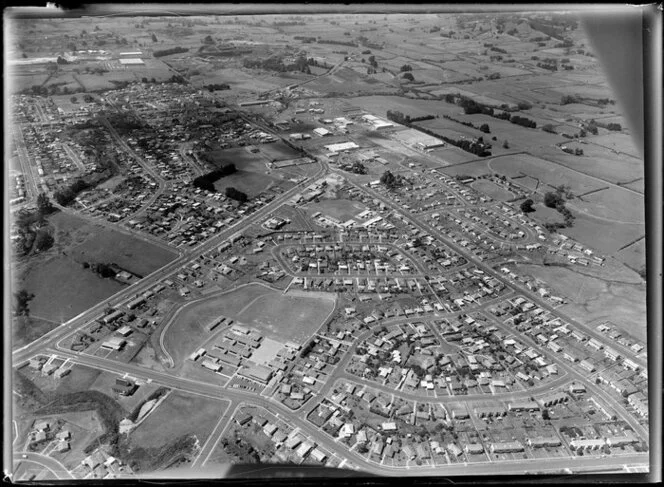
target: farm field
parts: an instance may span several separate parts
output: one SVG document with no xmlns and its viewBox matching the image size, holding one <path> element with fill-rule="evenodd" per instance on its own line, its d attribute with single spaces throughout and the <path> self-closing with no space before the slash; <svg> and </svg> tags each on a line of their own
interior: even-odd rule
<svg viewBox="0 0 664 487">
<path fill-rule="evenodd" d="M 640 271 L 646 264 L 646 238 L 642 238 L 621 250 L 616 253 L 616 258 L 627 266 L 636 271 Z"/>
<path fill-rule="evenodd" d="M 645 235 L 645 224 L 616 223 L 609 220 L 595 218 L 585 214 L 576 212 L 572 208 L 572 212 L 576 218 L 573 227 L 560 230 L 560 233 L 566 235 L 607 255 L 613 255 L 623 246 L 628 244 L 641 235 Z"/>
<path fill-rule="evenodd" d="M 643 177 L 644 171 L 644 164 L 642 160 L 623 154 L 617 154 L 600 146 L 591 143 L 583 144 L 576 142 L 571 142 L 563 144 L 573 150 L 580 147 L 584 153 L 583 157 L 565 153 L 555 146 L 542 147 L 539 153 L 541 157 L 587 175 L 614 183 L 632 181 L 639 177 Z"/>
<path fill-rule="evenodd" d="M 459 112 L 461 108 L 451 104 L 441 101 L 420 100 L 397 96 L 387 96 L 379 95 L 377 96 L 366 96 L 356 97 L 352 99 L 352 104 L 358 106 L 375 115 L 381 117 L 386 117 L 386 110 L 399 111 L 406 115 L 412 116 L 411 118 L 429 115 L 438 115 L 447 114 L 452 115 Z"/>
<path fill-rule="evenodd" d="M 568 203 L 569 206 L 594 216 L 619 223 L 626 223 L 635 224 L 644 223 L 645 219 L 645 208 L 643 196 L 622 188 L 613 186 L 606 189 L 589 194 L 582 197 L 583 202 L 576 198 Z"/>
<path fill-rule="evenodd" d="M 542 266 L 536 265 L 521 264 L 516 267 L 528 274 L 546 281 L 559 293 L 574 299 L 574 302 L 564 305 L 561 310 L 576 319 L 591 326 L 602 321 L 609 320 L 615 323 L 624 330 L 644 341 L 646 337 L 646 291 L 645 284 L 634 272 L 631 277 L 623 275 L 602 279 L 586 274 L 589 270 L 572 267 Z"/>
<path fill-rule="evenodd" d="M 623 133 L 610 132 L 609 134 L 594 136 L 588 141 L 592 144 L 595 144 L 613 150 L 627 154 L 640 160 L 641 156 L 637 146 L 637 141 L 635 140 L 635 136 Z M 608 123 L 612 120 L 606 120 L 602 119 L 600 123 Z M 625 122 L 623 121 L 621 126 L 625 127 Z"/>
<path fill-rule="evenodd" d="M 627 184 L 621 185 L 627 188 L 631 189 L 642 194 L 645 194 L 645 182 L 644 178 L 640 178 Z"/>
<path fill-rule="evenodd" d="M 131 433 L 130 438 L 131 443 L 144 449 L 161 447 L 184 435 L 196 435 L 200 445 L 203 445 L 219 419 L 230 404 L 226 401 L 172 391 L 167 398 Z"/>
<path fill-rule="evenodd" d="M 603 187 L 602 182 L 581 174 L 571 170 L 567 170 L 561 166 L 540 158 L 528 155 L 520 154 L 492 158 L 487 163 L 489 170 L 510 177 L 518 175 L 525 174 L 546 182 L 546 186 L 540 186 L 539 191 L 543 193 L 551 188 L 563 184 L 571 187 L 571 191 L 575 194 L 580 194 L 584 192 Z"/>
</svg>

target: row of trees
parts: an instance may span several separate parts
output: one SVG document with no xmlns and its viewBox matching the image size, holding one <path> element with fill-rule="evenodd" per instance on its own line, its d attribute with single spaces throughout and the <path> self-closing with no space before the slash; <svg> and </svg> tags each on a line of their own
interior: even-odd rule
<svg viewBox="0 0 664 487">
<path fill-rule="evenodd" d="M 458 147 L 467 152 L 483 157 L 490 156 L 491 152 L 489 151 L 490 145 L 486 144 L 481 136 L 475 142 L 467 139 L 460 139 L 458 140 L 450 138 L 423 127 L 412 125 L 412 122 L 417 119 L 411 119 L 400 112 L 387 110 L 387 118 L 398 123 L 414 128 L 419 131 L 437 138 L 457 147 Z"/>
<path fill-rule="evenodd" d="M 190 49 L 179 46 L 177 46 L 172 48 L 161 50 L 159 50 L 153 51 L 153 56 L 156 57 L 160 57 L 167 56 L 173 54 L 183 53 L 188 52 L 188 50 Z"/>
<path fill-rule="evenodd" d="M 491 132 L 490 127 L 487 123 L 485 123 L 479 126 L 476 125 L 471 122 L 458 120 L 448 115 L 443 115 L 443 118 L 456 122 L 469 127 L 474 128 L 488 134 L 489 133 Z"/>
</svg>

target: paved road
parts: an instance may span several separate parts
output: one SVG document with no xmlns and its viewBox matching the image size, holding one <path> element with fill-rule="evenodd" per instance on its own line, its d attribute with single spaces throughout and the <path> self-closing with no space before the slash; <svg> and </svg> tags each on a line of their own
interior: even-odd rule
<svg viewBox="0 0 664 487">
<path fill-rule="evenodd" d="M 319 177 L 323 172 L 323 167 L 317 174 L 297 185 L 268 204 L 257 210 L 246 218 L 239 221 L 195 248 L 189 253 L 176 259 L 133 285 L 106 299 L 74 318 L 24 347 L 13 351 L 12 358 L 14 364 L 24 362 L 43 348 L 56 343 L 66 337 L 75 333 L 79 329 L 104 313 L 104 309 L 111 303 L 117 303 L 131 298 L 151 288 L 167 276 L 178 270 L 183 266 L 194 261 L 201 255 L 212 249 L 241 229 L 250 225 L 267 216 L 270 212 L 274 211 L 301 189 L 302 186 L 307 184 Z"/>
<path fill-rule="evenodd" d="M 15 466 L 20 462 L 27 462 L 34 463 L 40 466 L 41 471 L 46 470 L 52 472 L 56 479 L 60 480 L 63 479 L 74 479 L 75 477 L 71 474 L 67 468 L 54 458 L 35 453 L 20 452 L 12 454 Z"/>
<path fill-rule="evenodd" d="M 506 279 L 503 275 L 481 261 L 473 254 L 468 251 L 430 225 L 422 222 L 381 193 L 350 180 L 350 184 L 378 199 L 389 207 L 405 216 L 418 228 L 432 235 L 474 264 L 513 290 L 522 294 L 538 306 L 562 318 L 576 328 L 582 331 L 591 337 L 595 338 L 602 343 L 606 343 L 615 348 L 621 348 L 625 355 L 631 358 L 642 367 L 647 367 L 646 361 L 619 344 L 609 341 L 606 336 L 602 334 L 595 329 L 579 322 L 542 299 L 523 285 Z"/>
</svg>

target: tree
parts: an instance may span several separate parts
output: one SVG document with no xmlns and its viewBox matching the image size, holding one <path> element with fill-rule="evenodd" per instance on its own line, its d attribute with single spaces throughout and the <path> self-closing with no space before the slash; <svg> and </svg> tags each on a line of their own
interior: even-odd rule
<svg viewBox="0 0 664 487">
<path fill-rule="evenodd" d="M 546 207 L 552 208 L 556 208 L 560 205 L 564 203 L 562 196 L 556 192 L 547 192 L 544 196 L 544 203 Z"/>
<path fill-rule="evenodd" d="M 158 42 L 158 40 L 155 34 L 153 33 L 151 37 L 153 43 L 154 41 L 154 43 Z"/>
<path fill-rule="evenodd" d="M 545 124 L 542 128 L 542 130 L 549 133 L 556 134 L 556 132 L 554 126 L 551 124 Z"/>
<path fill-rule="evenodd" d="M 53 245 L 54 241 L 53 237 L 48 231 L 44 229 L 40 229 L 37 233 L 35 237 L 34 245 L 37 251 L 44 251 L 49 249 Z"/>
<path fill-rule="evenodd" d="M 380 179 L 380 182 L 385 185 L 388 189 L 392 189 L 397 186 L 397 181 L 395 176 L 389 170 L 384 172 Z"/>
<path fill-rule="evenodd" d="M 16 311 L 17 315 L 21 315 L 28 316 L 29 314 L 28 302 L 33 298 L 34 298 L 34 294 L 28 293 L 25 289 L 21 289 L 15 294 L 16 302 Z"/>
<path fill-rule="evenodd" d="M 244 193 L 240 191 L 233 187 L 228 187 L 225 191 L 225 195 L 229 198 L 233 199 L 240 202 L 241 203 L 248 201 L 248 196 Z"/>
<path fill-rule="evenodd" d="M 402 78 L 412 82 L 414 81 L 414 77 L 411 72 L 407 72 L 403 74 Z"/>
<path fill-rule="evenodd" d="M 76 96 L 72 96 L 70 99 L 70 100 L 72 104 L 76 104 L 77 102 L 78 101 Z"/>
<path fill-rule="evenodd" d="M 43 215 L 49 214 L 53 208 L 51 201 L 45 193 L 39 193 L 37 200 L 37 205 L 39 212 Z"/>
<path fill-rule="evenodd" d="M 509 148 L 509 144 L 507 140 L 506 139 L 503 143 L 503 148 L 507 149 Z"/>
<path fill-rule="evenodd" d="M 527 213 L 534 212 L 535 210 L 533 207 L 534 201 L 531 199 L 526 199 L 521 203 L 520 208 L 522 212 Z"/>
<path fill-rule="evenodd" d="M 488 124 L 486 123 L 485 123 L 481 125 L 479 129 L 481 131 L 484 133 L 490 133 L 490 128 Z"/>
</svg>

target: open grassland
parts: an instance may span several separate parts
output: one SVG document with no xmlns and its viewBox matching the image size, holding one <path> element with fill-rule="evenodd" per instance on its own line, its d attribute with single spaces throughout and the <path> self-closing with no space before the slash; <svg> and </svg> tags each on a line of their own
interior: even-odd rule
<svg viewBox="0 0 664 487">
<path fill-rule="evenodd" d="M 217 422 L 228 406 L 228 402 L 179 392 L 172 392 L 130 435 L 130 440 L 132 444 L 142 448 L 158 448 L 183 435 L 191 434 L 196 436 L 201 446 L 215 427 Z"/>
<path fill-rule="evenodd" d="M 583 323 L 592 324 L 607 320 L 614 322 L 622 329 L 644 341 L 646 337 L 646 293 L 645 285 L 636 274 L 628 270 L 600 278 L 589 274 L 593 270 L 574 266 L 567 267 L 526 265 L 518 265 L 524 272 L 544 280 L 559 293 L 570 298 L 573 302 L 563 306 L 561 310 Z"/>
<path fill-rule="evenodd" d="M 91 387 L 102 373 L 101 370 L 82 365 L 74 365 L 71 369 L 69 375 L 60 380 L 55 391 L 58 395 L 70 394 L 71 393 L 89 390 Z"/>
<path fill-rule="evenodd" d="M 126 234 L 102 228 L 95 236 L 76 248 L 72 249 L 70 253 L 73 258 L 79 262 L 96 262 L 113 263 L 139 276 L 146 276 L 163 266 L 175 258 L 176 254 L 165 249 Z"/>
<path fill-rule="evenodd" d="M 29 303 L 31 315 L 60 323 L 68 320 L 121 290 L 124 286 L 115 280 L 102 278 L 88 269 L 84 269 L 80 264 L 70 257 L 64 256 L 58 256 L 28 270 L 19 278 L 17 288 L 23 288 L 36 296 Z"/>
<path fill-rule="evenodd" d="M 115 280 L 102 278 L 89 269 L 83 268 L 83 262 L 94 263 L 114 263 L 138 275 L 145 276 L 173 259 L 175 254 L 165 249 L 131 236 L 96 225 L 69 214 L 58 212 L 49 217 L 49 223 L 54 227 L 55 243 L 52 249 L 42 256 L 33 258 L 16 274 L 16 289 L 24 288 L 35 296 L 29 305 L 31 314 L 35 317 L 60 323 L 69 319 L 123 289 L 124 285 Z"/>
<path fill-rule="evenodd" d="M 60 323 L 52 321 L 36 318 L 32 316 L 22 317 L 17 317 L 12 320 L 12 348 L 18 348 L 28 344 L 59 326 Z"/>
</svg>

